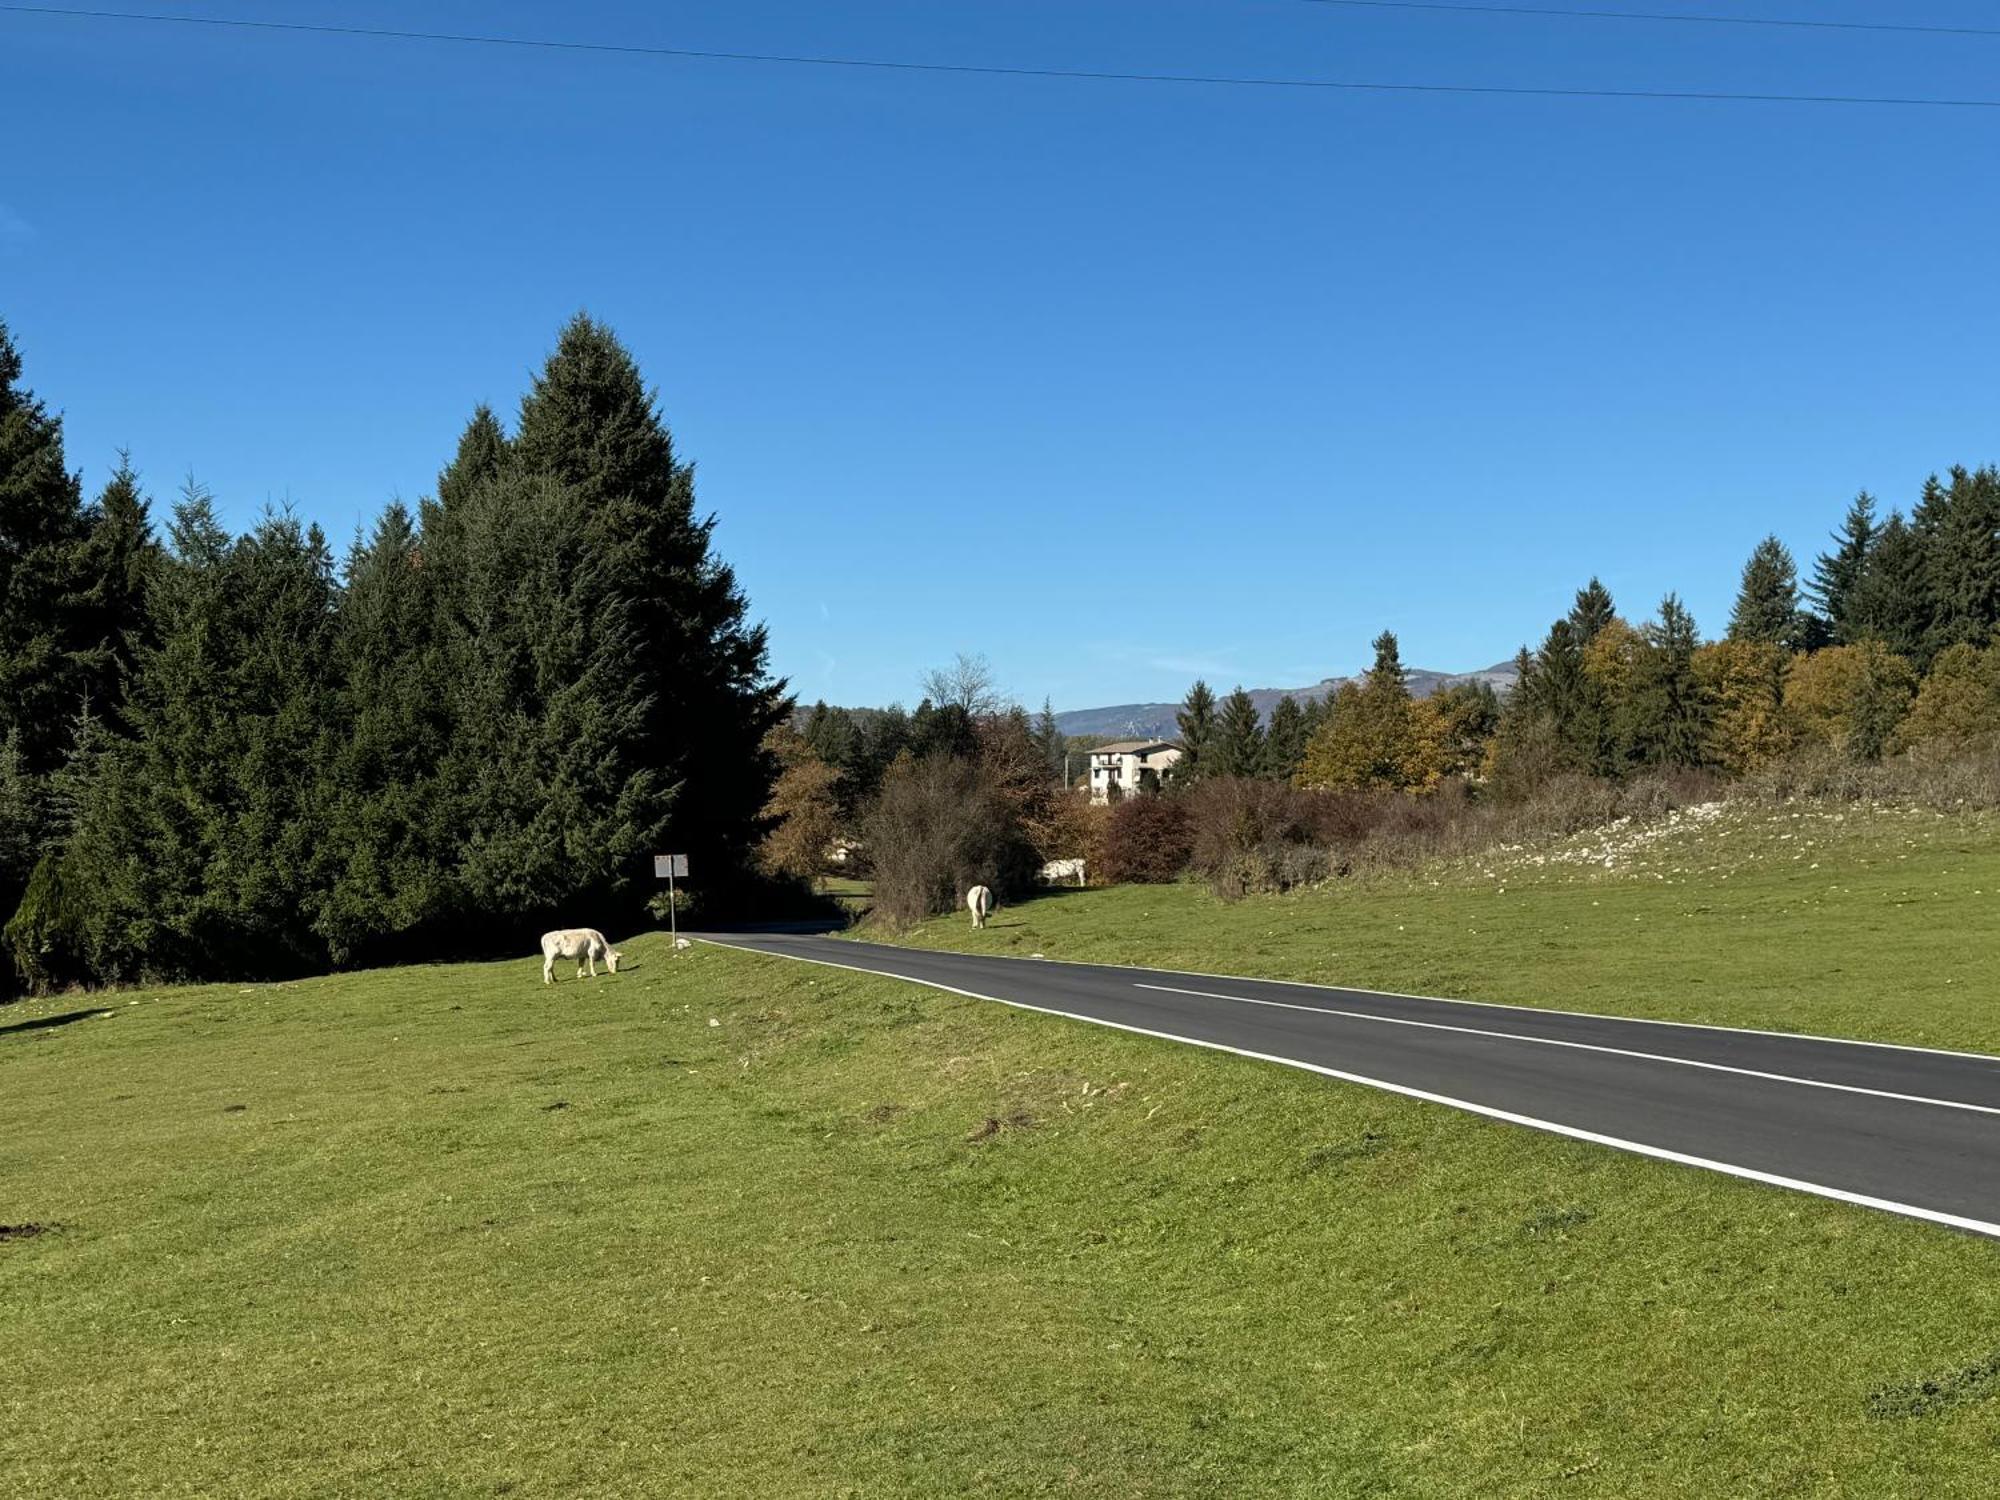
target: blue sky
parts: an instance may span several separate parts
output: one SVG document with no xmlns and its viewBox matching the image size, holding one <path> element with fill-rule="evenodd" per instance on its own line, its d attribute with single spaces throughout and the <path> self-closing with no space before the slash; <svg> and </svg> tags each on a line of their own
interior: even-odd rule
<svg viewBox="0 0 2000 1500">
<path fill-rule="evenodd" d="M 126 444 L 161 506 L 191 470 L 237 525 L 287 499 L 342 541 L 392 497 L 425 494 L 476 400 L 510 411 L 566 316 L 585 307 L 621 332 L 652 381 L 784 673 L 807 700 L 907 701 L 923 668 L 973 649 L 1025 700 L 1066 707 L 1179 696 L 1190 680 L 1284 686 L 1361 666 L 1376 630 L 1397 629 L 1409 662 L 1470 669 L 1512 654 L 1596 571 L 1635 617 L 1673 588 L 1719 633 L 1743 556 L 1771 528 L 1807 557 L 1860 486 L 1903 504 L 1930 469 L 2000 459 L 1999 112 L 1363 94 L 929 75 L 603 56 L 0 15 L 0 84 L 11 140 L 0 175 L 0 300 L 37 390 L 65 412 L 72 459 L 94 487 Z M 923 61 L 1480 84 L 2000 97 L 2000 40 L 1403 12 L 1278 0 L 999 0 L 831 5 L 801 1 L 216 4 L 159 11 Z M 1986 0 L 1892 4 L 1654 0 L 1639 9 L 1998 25 Z"/>
</svg>

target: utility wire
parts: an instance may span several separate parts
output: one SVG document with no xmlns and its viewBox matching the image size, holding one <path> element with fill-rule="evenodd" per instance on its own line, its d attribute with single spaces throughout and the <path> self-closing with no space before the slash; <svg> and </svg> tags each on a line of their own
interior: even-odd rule
<svg viewBox="0 0 2000 1500">
<path fill-rule="evenodd" d="M 1771 18 L 1709 13 L 1673 13 L 1565 8 L 1501 4 L 1448 3 L 1444 0 L 1303 0 L 1308 3 L 1354 9 L 1419 11 L 1511 17 L 1564 18 L 1882 33 L 2000 38 L 2000 28 L 1814 19 Z"/>
<path fill-rule="evenodd" d="M 0 4 L 0 13 L 468 45 L 582 53 L 941 74 L 1339 92 L 1640 100 L 2000 110 L 2000 99 L 1482 85 L 1115 71 L 918 62 L 816 55 L 720 51 L 646 45 L 405 30 L 358 26 Z"/>
</svg>

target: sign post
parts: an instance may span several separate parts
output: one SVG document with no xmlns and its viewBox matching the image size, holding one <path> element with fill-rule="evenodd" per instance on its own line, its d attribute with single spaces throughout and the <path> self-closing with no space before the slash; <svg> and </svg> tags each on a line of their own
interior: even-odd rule
<svg viewBox="0 0 2000 1500">
<path fill-rule="evenodd" d="M 686 878 L 688 874 L 688 858 L 684 853 L 654 856 L 655 877 L 667 879 L 669 887 L 670 932 L 674 942 L 674 951 L 678 953 L 677 908 L 675 877 Z"/>
</svg>

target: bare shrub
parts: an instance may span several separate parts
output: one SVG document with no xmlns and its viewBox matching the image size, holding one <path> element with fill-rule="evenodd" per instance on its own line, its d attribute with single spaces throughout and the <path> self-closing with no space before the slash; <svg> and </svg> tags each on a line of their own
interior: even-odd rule
<svg viewBox="0 0 2000 1500">
<path fill-rule="evenodd" d="M 1989 744 L 1949 750 L 1930 745 L 1878 763 L 1861 762 L 1833 745 L 1810 744 L 1737 782 L 1730 790 L 1732 799 L 1767 804 L 1800 801 L 1843 803 L 1880 802 L 1944 812 L 2000 808 L 2000 747 Z"/>
<path fill-rule="evenodd" d="M 1167 883 L 1179 878 L 1188 867 L 1194 847 L 1187 798 L 1146 795 L 1129 798 L 1110 808 L 1104 820 L 1097 872 L 1105 883 Z"/>
<path fill-rule="evenodd" d="M 1229 901 L 1248 894 L 1283 891 L 1295 883 L 1303 864 L 1291 852 L 1312 845 L 1318 798 L 1328 794 L 1304 791 L 1279 782 L 1241 778 L 1215 778 L 1198 784 L 1186 797 L 1192 834 L 1191 869 L 1207 878 L 1218 895 Z M 1331 861 L 1304 862 L 1324 871 Z"/>
<path fill-rule="evenodd" d="M 873 910 L 892 924 L 902 926 L 954 909 L 966 888 L 982 882 L 1006 896 L 1026 889 L 1037 862 L 1013 808 L 982 763 L 939 755 L 918 760 L 903 758 L 892 765 L 864 819 L 864 836 L 874 867 Z"/>
</svg>

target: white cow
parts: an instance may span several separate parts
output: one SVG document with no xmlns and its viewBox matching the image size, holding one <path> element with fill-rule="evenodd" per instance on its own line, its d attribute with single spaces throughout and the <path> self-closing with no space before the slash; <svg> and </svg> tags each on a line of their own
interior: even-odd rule
<svg viewBox="0 0 2000 1500">
<path fill-rule="evenodd" d="M 618 950 L 611 948 L 602 933 L 593 929 L 566 929 L 545 933 L 540 943 L 544 958 L 543 971 L 545 984 L 554 983 L 554 966 L 558 957 L 577 961 L 577 978 L 584 978 L 587 964 L 590 977 L 597 977 L 596 962 L 600 957 L 604 960 L 610 973 L 616 974 L 621 955 Z"/>
<path fill-rule="evenodd" d="M 987 917 L 993 909 L 995 904 L 992 893 L 986 885 L 974 885 L 967 894 L 966 903 L 972 917 L 974 928 L 983 928 Z"/>
</svg>

